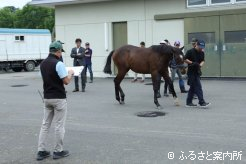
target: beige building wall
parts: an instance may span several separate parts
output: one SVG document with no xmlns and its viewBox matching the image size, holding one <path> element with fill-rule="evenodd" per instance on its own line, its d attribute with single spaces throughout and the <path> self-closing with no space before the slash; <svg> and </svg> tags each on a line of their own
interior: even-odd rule
<svg viewBox="0 0 246 164">
<path fill-rule="evenodd" d="M 92 57 L 94 75 L 97 77 L 103 77 L 107 76 L 102 71 L 107 57 L 111 50 L 113 50 L 112 43 L 112 22 L 117 22 L 126 21 L 128 30 L 127 34 L 128 40 L 128 44 L 130 44 L 138 46 L 141 41 L 146 41 L 146 46 L 150 46 L 154 44 L 159 44 L 160 40 L 167 39 L 173 44 L 175 40 L 180 40 L 182 45 L 184 42 L 184 22 L 182 19 L 155 21 L 154 16 L 158 14 L 166 14 L 203 11 L 228 9 L 235 8 L 242 8 L 246 5 L 233 5 L 192 8 L 186 8 L 186 0 L 114 0 L 114 1 L 94 3 L 87 3 L 72 5 L 56 6 L 56 32 L 57 38 L 65 42 L 64 46 L 66 51 L 64 58 L 66 65 L 72 66 L 72 60 L 70 57 L 70 51 L 75 46 L 74 41 L 78 37 L 83 40 L 83 47 L 85 42 L 90 42 L 93 53 L 93 59 Z M 133 77 L 133 72 L 129 71 L 128 75 Z"/>
</svg>

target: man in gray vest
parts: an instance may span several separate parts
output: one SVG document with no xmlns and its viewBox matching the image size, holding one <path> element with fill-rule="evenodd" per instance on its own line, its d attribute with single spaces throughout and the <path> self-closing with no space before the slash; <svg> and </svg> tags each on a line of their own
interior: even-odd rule
<svg viewBox="0 0 246 164">
<path fill-rule="evenodd" d="M 38 147 L 37 160 L 42 160 L 50 156 L 50 152 L 46 148 L 48 133 L 53 119 L 54 120 L 55 130 L 55 146 L 53 154 L 53 159 L 57 159 L 68 156 L 69 152 L 63 149 L 63 140 L 65 132 L 65 123 L 67 112 L 67 105 L 66 94 L 64 86 L 65 85 L 69 84 L 71 80 L 74 73 L 72 70 L 67 71 L 63 62 L 60 61 L 60 57 L 64 51 L 61 42 L 56 41 L 51 43 L 49 49 L 50 47 L 50 52 L 47 58 L 40 64 L 40 68 L 43 82 L 44 98 L 44 115 L 39 137 Z"/>
<path fill-rule="evenodd" d="M 76 45 L 76 47 L 74 47 L 71 51 L 71 55 L 70 55 L 73 59 L 74 57 L 73 66 L 85 66 L 85 60 L 84 62 L 85 54 L 85 49 L 82 47 L 81 46 L 82 40 L 79 38 L 78 37 L 75 41 Z M 84 68 L 83 71 L 81 73 L 81 78 L 82 92 L 85 92 L 86 82 L 86 72 Z M 73 92 L 77 92 L 79 91 L 78 76 L 75 76 L 75 90 L 74 88 Z"/>
</svg>

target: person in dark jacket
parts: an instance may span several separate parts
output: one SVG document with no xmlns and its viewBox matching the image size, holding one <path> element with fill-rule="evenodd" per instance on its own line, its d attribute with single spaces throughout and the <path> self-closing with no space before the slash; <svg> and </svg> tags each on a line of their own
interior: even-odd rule
<svg viewBox="0 0 246 164">
<path fill-rule="evenodd" d="M 85 45 L 86 49 L 85 50 L 85 72 L 87 72 L 87 68 L 88 68 L 90 75 L 90 82 L 88 83 L 93 83 L 93 79 L 92 64 L 92 60 L 91 62 L 92 54 L 92 49 L 90 48 L 90 44 L 87 42 Z"/>
<path fill-rule="evenodd" d="M 67 112 L 67 105 L 66 94 L 64 86 L 70 83 L 73 74 L 74 74 L 73 70 L 66 70 L 64 63 L 60 61 L 60 57 L 64 51 L 61 43 L 57 41 L 50 43 L 50 52 L 48 56 L 40 65 L 40 69 L 42 77 L 43 82 L 44 98 L 44 115 L 39 137 L 38 147 L 38 151 L 36 159 L 38 160 L 42 160 L 50 156 L 50 152 L 46 148 L 48 133 L 53 119 L 54 120 L 55 130 L 55 146 L 53 154 L 53 159 L 57 159 L 68 156 L 69 154 L 68 150 L 63 150 L 63 140 L 65 132 L 65 124 Z"/>
<path fill-rule="evenodd" d="M 78 37 L 75 41 L 76 45 L 76 47 L 74 47 L 71 51 L 71 55 L 70 55 L 73 59 L 74 57 L 73 66 L 85 66 L 85 60 L 84 62 L 85 54 L 85 49 L 82 47 L 81 46 L 82 40 L 79 38 Z M 86 82 L 86 73 L 84 68 L 83 71 L 81 73 L 81 78 L 82 92 L 85 92 Z M 79 90 L 79 77 L 77 76 L 74 77 L 75 81 L 75 90 L 74 88 L 73 92 L 78 92 Z"/>
<path fill-rule="evenodd" d="M 190 89 L 189 89 L 186 101 L 186 107 L 197 107 L 197 104 L 193 104 L 192 102 L 194 94 L 196 94 L 198 98 L 200 107 L 207 108 L 211 104 L 204 101 L 203 94 L 202 86 L 200 81 L 200 77 L 202 73 L 201 71 L 201 67 L 202 67 L 205 61 L 204 53 L 203 50 L 205 47 L 205 42 L 202 40 L 198 40 L 196 43 L 195 48 L 193 48 L 187 51 L 185 57 L 185 61 L 188 65 L 188 69 L 187 73 L 188 79 L 188 84 L 190 85 Z"/>
</svg>

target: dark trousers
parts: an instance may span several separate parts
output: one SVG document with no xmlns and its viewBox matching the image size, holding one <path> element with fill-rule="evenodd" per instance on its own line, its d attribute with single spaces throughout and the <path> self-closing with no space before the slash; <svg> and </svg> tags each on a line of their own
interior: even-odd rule
<svg viewBox="0 0 246 164">
<path fill-rule="evenodd" d="M 92 64 L 86 64 L 85 67 L 85 73 L 87 73 L 87 68 L 88 68 L 90 75 L 90 80 L 93 81 L 93 75 L 92 68 Z"/>
<path fill-rule="evenodd" d="M 205 102 L 203 96 L 203 92 L 201 83 L 200 78 L 200 76 L 194 75 L 188 75 L 188 84 L 190 85 L 190 89 L 189 89 L 187 97 L 186 104 L 188 104 L 192 103 L 192 101 L 194 94 L 196 94 L 198 98 L 199 102 L 199 104 L 201 104 Z"/>
<path fill-rule="evenodd" d="M 168 86 L 168 81 L 164 79 L 165 84 L 164 85 L 164 94 L 167 93 L 167 89 L 169 85 Z M 161 78 L 162 78 L 160 74 L 158 74 L 157 79 L 159 83 L 159 89 L 158 89 L 160 93 L 161 83 Z"/>
<path fill-rule="evenodd" d="M 86 85 L 86 76 L 85 67 L 81 73 L 81 81 L 82 89 L 85 89 Z M 75 89 L 79 89 L 79 77 L 77 76 L 74 77 L 75 81 Z"/>
</svg>

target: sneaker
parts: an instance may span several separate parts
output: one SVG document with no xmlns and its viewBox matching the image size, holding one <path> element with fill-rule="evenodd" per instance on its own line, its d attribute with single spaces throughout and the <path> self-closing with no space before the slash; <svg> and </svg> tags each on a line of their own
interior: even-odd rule
<svg viewBox="0 0 246 164">
<path fill-rule="evenodd" d="M 134 79 L 130 82 L 136 82 L 137 80 L 138 79 Z"/>
<path fill-rule="evenodd" d="M 197 107 L 197 104 L 189 103 L 190 104 L 186 104 L 186 107 Z"/>
<path fill-rule="evenodd" d="M 164 94 L 165 97 L 169 97 L 169 94 L 165 93 Z"/>
<path fill-rule="evenodd" d="M 199 107 L 203 108 L 207 108 L 212 104 L 210 103 L 205 102 L 201 104 L 199 104 Z"/>
<path fill-rule="evenodd" d="M 53 159 L 58 159 L 69 156 L 70 155 L 69 152 L 70 151 L 64 150 L 60 152 L 53 152 Z"/>
<path fill-rule="evenodd" d="M 73 92 L 78 92 L 80 90 L 78 89 L 74 89 Z"/>
<path fill-rule="evenodd" d="M 140 83 L 144 83 L 144 80 L 140 80 Z"/>
<path fill-rule="evenodd" d="M 41 161 L 39 160 L 44 160 L 44 159 L 49 157 L 50 156 L 50 152 L 48 151 L 38 151 L 36 160 Z"/>
</svg>

